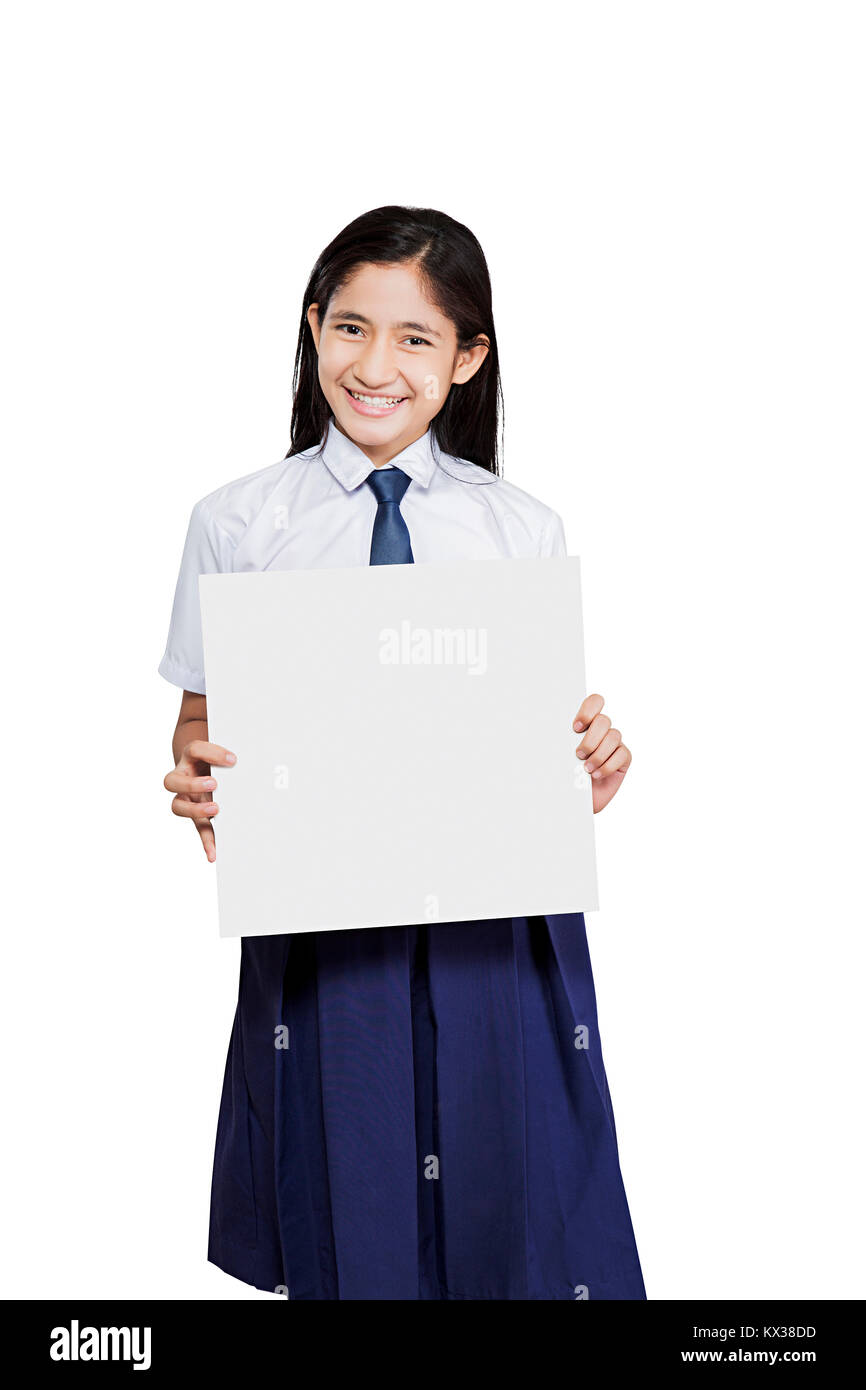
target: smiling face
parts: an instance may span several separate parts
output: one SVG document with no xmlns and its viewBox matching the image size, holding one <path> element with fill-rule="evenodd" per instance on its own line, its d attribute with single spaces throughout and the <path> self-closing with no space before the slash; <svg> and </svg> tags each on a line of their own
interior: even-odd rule
<svg viewBox="0 0 866 1390">
<path fill-rule="evenodd" d="M 454 323 L 425 298 L 418 275 L 411 263 L 392 265 L 363 265 L 333 296 L 320 326 L 316 303 L 306 313 L 318 354 L 319 381 L 338 428 L 358 445 L 377 467 L 388 462 L 424 434 L 432 420 L 442 407 L 452 386 L 467 382 L 479 368 L 487 352 L 487 339 L 470 349 L 459 351 Z"/>
</svg>

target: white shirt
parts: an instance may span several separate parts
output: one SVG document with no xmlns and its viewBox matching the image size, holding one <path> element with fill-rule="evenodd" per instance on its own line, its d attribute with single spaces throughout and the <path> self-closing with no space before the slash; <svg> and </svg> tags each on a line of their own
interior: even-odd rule
<svg viewBox="0 0 866 1390">
<path fill-rule="evenodd" d="M 193 692 L 206 693 L 197 576 L 206 573 L 368 566 L 377 499 L 365 480 L 375 466 L 359 447 L 336 428 L 332 418 L 321 444 L 226 484 L 199 500 L 192 510 L 176 588 L 167 643 L 158 671 L 171 683 Z M 484 558 L 563 557 L 568 553 L 560 515 L 528 493 L 476 464 L 440 452 L 429 430 L 390 462 L 412 478 L 399 507 L 409 529 L 415 563 L 450 563 Z"/>
</svg>

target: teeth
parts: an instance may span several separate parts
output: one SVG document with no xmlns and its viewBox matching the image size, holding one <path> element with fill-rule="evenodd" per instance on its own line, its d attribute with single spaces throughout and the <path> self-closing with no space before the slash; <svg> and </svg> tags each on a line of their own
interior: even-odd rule
<svg viewBox="0 0 866 1390">
<path fill-rule="evenodd" d="M 377 397 L 365 395 L 352 391 L 349 393 L 357 400 L 372 406 L 381 408 L 394 406 L 399 403 L 404 398 L 384 397 Z"/>
</svg>

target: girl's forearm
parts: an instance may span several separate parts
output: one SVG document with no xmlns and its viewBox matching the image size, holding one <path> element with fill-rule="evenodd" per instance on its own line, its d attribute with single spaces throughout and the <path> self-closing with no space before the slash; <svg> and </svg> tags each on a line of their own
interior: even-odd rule
<svg viewBox="0 0 866 1390">
<path fill-rule="evenodd" d="M 174 757 L 177 764 L 185 747 L 194 740 L 208 741 L 208 725 L 206 719 L 191 719 L 178 722 L 174 733 L 172 747 Z"/>
</svg>

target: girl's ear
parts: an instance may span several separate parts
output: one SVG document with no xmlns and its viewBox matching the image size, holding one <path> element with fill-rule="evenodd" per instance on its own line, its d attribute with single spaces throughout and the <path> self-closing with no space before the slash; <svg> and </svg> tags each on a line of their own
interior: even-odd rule
<svg viewBox="0 0 866 1390">
<path fill-rule="evenodd" d="M 316 350 L 318 354 L 319 348 L 320 332 L 321 330 L 318 315 L 318 307 L 317 303 L 313 303 L 308 308 L 306 315 L 313 337 Z"/>
<path fill-rule="evenodd" d="M 489 350 L 489 339 L 484 335 L 480 335 L 477 343 L 470 348 L 459 352 L 457 356 L 457 363 L 452 378 L 452 383 L 462 384 L 470 380 L 480 367 Z"/>
</svg>

